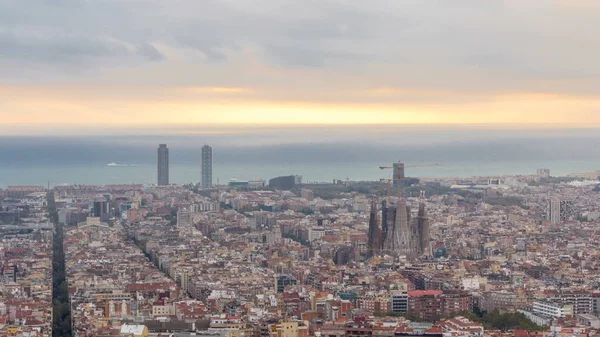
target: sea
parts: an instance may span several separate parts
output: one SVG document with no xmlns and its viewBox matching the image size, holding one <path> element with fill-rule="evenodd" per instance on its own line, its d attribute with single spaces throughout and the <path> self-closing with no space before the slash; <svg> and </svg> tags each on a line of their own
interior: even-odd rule
<svg viewBox="0 0 600 337">
<path fill-rule="evenodd" d="M 543 136 L 529 137 L 524 133 L 484 136 L 480 133 L 470 138 L 445 136 L 437 137 L 434 131 L 428 137 L 421 137 L 419 141 L 403 141 L 403 135 L 382 141 L 373 136 L 321 137 L 311 134 L 305 139 L 278 137 L 266 137 L 186 135 L 162 135 L 30 136 L 0 136 L 0 189 L 10 185 L 115 184 L 154 184 L 157 177 L 157 148 L 159 143 L 167 143 L 170 153 L 170 183 L 198 183 L 201 177 L 201 147 L 207 143 L 213 147 L 213 182 L 223 184 L 233 179 L 244 180 L 268 179 L 283 175 L 301 175 L 304 182 L 330 182 L 336 179 L 356 181 L 377 180 L 391 177 L 391 170 L 380 170 L 379 166 L 388 166 L 400 160 L 407 164 L 406 176 L 425 178 L 461 177 L 533 174 L 540 168 L 549 168 L 553 177 L 600 169 L 600 137 L 597 132 L 557 134 L 553 131 Z M 426 166 L 436 163 L 440 166 Z"/>
</svg>

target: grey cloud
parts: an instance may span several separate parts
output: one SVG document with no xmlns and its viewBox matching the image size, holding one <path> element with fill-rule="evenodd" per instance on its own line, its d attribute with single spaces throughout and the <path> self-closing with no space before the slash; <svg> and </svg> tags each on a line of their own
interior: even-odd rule
<svg viewBox="0 0 600 337">
<path fill-rule="evenodd" d="M 304 67 L 321 68 L 347 76 L 359 71 L 366 81 L 385 86 L 414 86 L 471 90 L 518 90 L 524 87 L 535 89 L 536 81 L 555 81 L 548 89 L 560 91 L 582 91 L 598 93 L 598 87 L 586 83 L 560 82 L 597 79 L 600 75 L 600 42 L 592 33 L 600 29 L 598 8 L 563 8 L 557 0 L 539 1 L 514 0 L 499 2 L 472 0 L 445 1 L 439 0 L 384 0 L 373 2 L 357 0 L 302 1 L 298 0 L 259 0 L 248 2 L 236 0 L 178 1 L 148 0 L 49 1 L 35 0 L 7 0 L 0 3 L 0 66 L 8 60 L 27 66 L 42 64 L 94 64 L 99 69 L 138 62 L 168 61 L 169 53 L 156 46 L 166 46 L 184 55 L 184 62 L 195 64 L 208 61 L 228 62 L 237 57 L 243 59 L 246 46 L 256 46 L 262 62 L 286 68 Z M 182 81 L 204 81 L 209 83 L 222 77 L 198 79 L 193 73 L 182 77 Z M 199 61 L 196 54 L 186 55 L 190 48 L 207 56 Z M 370 70 L 377 67 L 386 69 L 380 73 Z M 261 86 L 262 79 L 249 85 Z"/>
<path fill-rule="evenodd" d="M 153 61 L 160 61 L 166 59 L 165 55 L 163 54 L 152 45 L 148 43 L 144 43 L 139 46 L 138 45 L 137 51 L 139 54 L 143 56 L 147 59 Z"/>
<path fill-rule="evenodd" d="M 82 57 L 99 57 L 124 54 L 126 50 L 123 45 L 109 41 L 100 39 L 85 37 L 61 37 L 39 36 L 35 37 L 29 36 L 4 34 L 0 34 L 0 55 L 4 58 L 20 58 L 41 61 L 72 62 Z"/>
<path fill-rule="evenodd" d="M 43 34 L 35 36 L 24 34 L 0 34 L 0 61 L 14 60 L 31 64 L 53 65 L 88 66 L 98 64 L 103 66 L 119 64 L 133 64 L 137 58 L 153 61 L 159 61 L 165 58 L 159 51 L 150 44 L 144 43 L 136 48 L 131 47 L 127 43 L 104 37 L 94 36 L 76 36 Z"/>
</svg>

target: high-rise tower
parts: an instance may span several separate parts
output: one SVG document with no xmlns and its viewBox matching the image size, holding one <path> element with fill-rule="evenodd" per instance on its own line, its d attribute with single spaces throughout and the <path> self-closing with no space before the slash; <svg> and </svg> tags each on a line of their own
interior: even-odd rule
<svg viewBox="0 0 600 337">
<path fill-rule="evenodd" d="M 158 156 L 157 167 L 157 185 L 169 185 L 169 151 L 166 144 L 159 144 L 157 152 Z"/>
<path fill-rule="evenodd" d="M 551 199 L 547 201 L 546 210 L 547 214 L 547 218 L 551 223 L 553 225 L 557 225 L 564 221 L 572 219 L 575 217 L 575 211 L 572 200 Z"/>
<path fill-rule="evenodd" d="M 202 146 L 202 164 L 201 162 L 202 170 L 202 179 L 201 183 L 203 187 L 207 188 L 212 186 L 212 149 L 209 145 Z"/>
<path fill-rule="evenodd" d="M 405 167 L 404 163 L 400 162 L 398 162 L 393 164 L 393 192 L 394 192 L 396 196 L 402 196 L 403 181 L 405 172 L 404 171 Z"/>
</svg>

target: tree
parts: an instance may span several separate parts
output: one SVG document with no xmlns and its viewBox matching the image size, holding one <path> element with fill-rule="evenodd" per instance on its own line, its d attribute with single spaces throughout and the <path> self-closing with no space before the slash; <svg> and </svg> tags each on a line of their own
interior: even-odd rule
<svg viewBox="0 0 600 337">
<path fill-rule="evenodd" d="M 547 330 L 547 327 L 539 326 L 531 321 L 523 313 L 504 313 L 502 314 L 497 311 L 489 313 L 482 313 L 481 316 L 476 314 L 467 317 L 475 321 L 481 322 L 487 329 L 499 329 L 503 331 L 518 329 L 532 331 L 543 331 Z"/>
</svg>

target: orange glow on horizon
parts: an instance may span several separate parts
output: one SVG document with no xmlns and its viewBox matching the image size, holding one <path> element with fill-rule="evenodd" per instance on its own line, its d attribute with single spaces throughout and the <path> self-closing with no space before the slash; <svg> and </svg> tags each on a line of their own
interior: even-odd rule
<svg viewBox="0 0 600 337">
<path fill-rule="evenodd" d="M 192 124 L 206 125 L 229 124 L 256 125 L 375 124 L 553 124 L 559 125 L 570 124 L 585 126 L 600 123 L 600 99 L 590 96 L 579 96 L 550 93 L 499 93 L 479 94 L 475 100 L 466 92 L 435 91 L 395 88 L 378 88 L 359 91 L 334 92 L 335 101 L 314 101 L 300 100 L 292 95 L 287 98 L 278 96 L 271 100 L 268 91 L 239 87 L 130 88 L 123 90 L 92 87 L 56 88 L 0 87 L 0 125 L 22 124 L 35 125 L 65 125 L 98 124 L 116 127 L 122 125 L 138 125 L 142 126 Z M 386 96 L 385 100 L 372 100 L 374 96 Z M 444 99 L 455 99 L 450 104 Z"/>
</svg>

